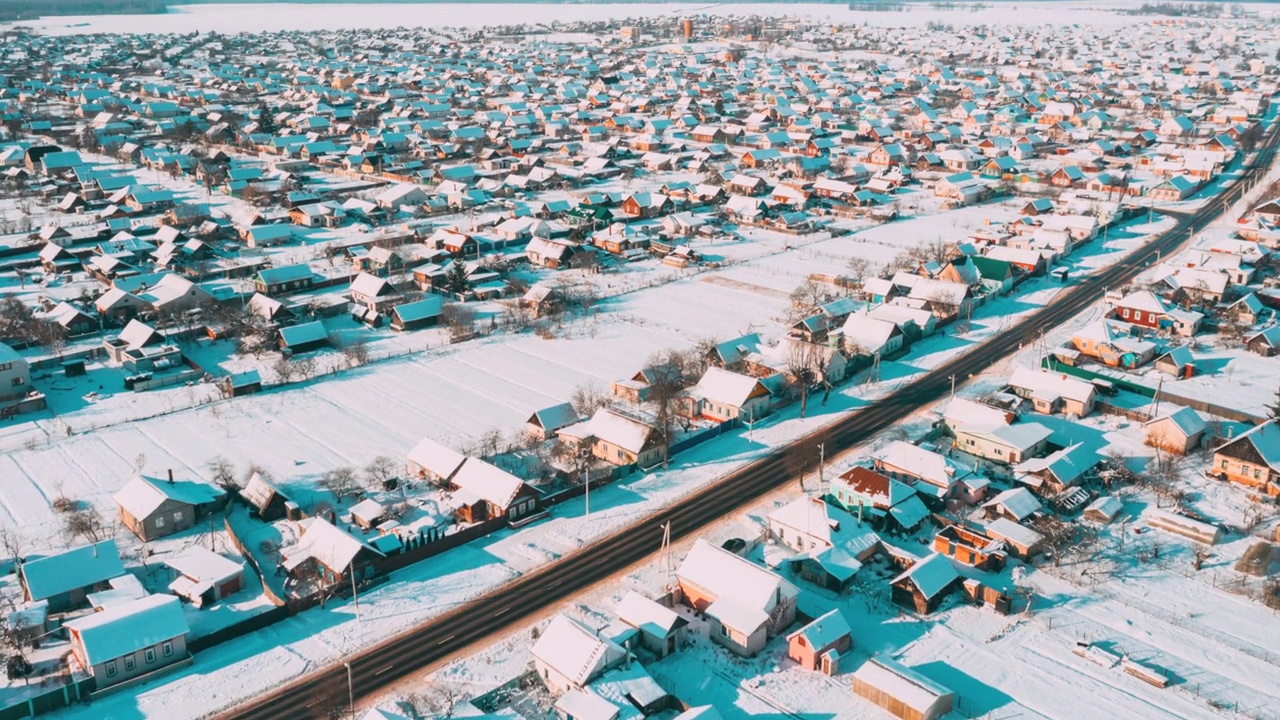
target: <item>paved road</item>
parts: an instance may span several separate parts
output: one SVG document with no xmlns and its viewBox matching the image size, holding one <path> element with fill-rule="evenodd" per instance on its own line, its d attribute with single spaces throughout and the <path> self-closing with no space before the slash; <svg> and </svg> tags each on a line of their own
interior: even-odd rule
<svg viewBox="0 0 1280 720">
<path fill-rule="evenodd" d="M 924 405 L 944 397 L 950 390 L 953 374 L 959 383 L 1037 339 L 1043 330 L 1058 326 L 1101 298 L 1107 289 L 1122 286 L 1153 262 L 1175 250 L 1192 235 L 1210 224 L 1270 167 L 1280 137 L 1279 124 L 1266 137 L 1255 162 L 1219 199 L 1194 213 L 1175 216 L 1177 225 L 1129 256 L 1064 293 L 1056 301 L 964 355 L 947 362 L 875 403 L 772 453 L 641 522 L 499 588 L 484 597 L 349 657 L 346 663 L 320 670 L 219 716 L 219 720 L 305 720 L 347 717 L 348 678 L 352 695 L 358 700 L 409 674 L 449 658 L 472 643 L 503 632 L 527 616 L 658 551 L 664 522 L 670 522 L 672 541 L 688 535 L 789 480 L 802 459 L 813 454 L 821 441 L 832 456 L 893 425 Z"/>
</svg>

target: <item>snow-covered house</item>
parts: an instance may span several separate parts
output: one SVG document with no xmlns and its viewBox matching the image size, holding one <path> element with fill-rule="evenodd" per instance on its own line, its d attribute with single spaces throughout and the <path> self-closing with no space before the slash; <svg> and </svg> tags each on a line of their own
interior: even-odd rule
<svg viewBox="0 0 1280 720">
<path fill-rule="evenodd" d="M 703 417 L 722 422 L 734 420 L 754 421 L 768 415 L 771 393 L 759 379 L 716 367 L 709 367 L 696 385 L 689 389 L 681 399 L 679 408 L 681 413 L 688 417 Z"/>
<path fill-rule="evenodd" d="M 969 503 L 979 502 L 984 496 L 989 483 L 988 479 L 978 474 L 974 469 L 947 456 L 902 440 L 894 440 L 875 454 L 874 461 L 875 470 L 893 479 L 911 484 L 919 494 L 941 500 L 959 499 Z"/>
<path fill-rule="evenodd" d="M 711 638 L 739 655 L 752 656 L 762 650 L 768 638 L 780 633 L 794 622 L 798 589 L 783 578 L 739 556 L 698 539 L 676 572 L 681 597 L 686 605 L 705 613 L 711 622 Z"/>
<path fill-rule="evenodd" d="M 332 586 L 353 581 L 357 582 L 371 578 L 377 573 L 373 563 L 382 553 L 361 539 L 337 527 L 321 517 L 312 517 L 300 522 L 303 529 L 302 538 L 294 545 L 281 549 L 282 567 L 292 578 L 301 579 L 313 575 L 324 585 Z"/>
<path fill-rule="evenodd" d="M 962 580 L 960 575 L 947 557 L 937 553 L 933 553 L 911 565 L 908 569 L 890 581 L 892 601 L 897 604 L 921 614 L 928 614 L 937 609 L 948 592 L 957 586 Z"/>
<path fill-rule="evenodd" d="M 121 522 L 144 542 L 182 531 L 206 519 L 226 504 L 227 494 L 222 488 L 206 483 L 194 481 L 174 481 L 171 470 L 167 480 L 137 475 L 114 496 Z"/>
<path fill-rule="evenodd" d="M 31 389 L 29 362 L 7 344 L 0 342 L 0 402 L 23 396 Z"/>
<path fill-rule="evenodd" d="M 1280 495 L 1280 421 L 1273 419 L 1251 428 L 1217 448 L 1214 453 L 1212 472 L 1226 479 L 1261 491 L 1273 496 Z"/>
<path fill-rule="evenodd" d="M 536 511 L 540 494 L 537 490 L 519 478 L 479 458 L 467 458 L 453 474 L 449 482 L 454 491 L 453 499 L 456 505 L 455 514 L 460 522 L 474 523 L 504 517 L 511 521 L 518 521 Z"/>
<path fill-rule="evenodd" d="M 171 592 L 186 599 L 196 607 L 202 607 L 239 592 L 243 587 L 244 565 L 199 545 L 194 545 L 164 559 L 164 563 L 172 572 L 172 580 L 168 587 Z"/>
<path fill-rule="evenodd" d="M 1146 444 L 1168 452 L 1179 454 L 1187 454 L 1200 445 L 1204 439 L 1208 426 L 1195 409 L 1188 407 L 1180 407 L 1173 411 L 1144 423 Z"/>
<path fill-rule="evenodd" d="M 108 588 L 110 579 L 121 577 L 125 572 L 115 540 L 110 539 L 71 549 L 54 555 L 28 560 L 18 565 L 18 575 L 24 591 L 24 599 L 31 602 L 46 601 L 50 612 L 59 612 L 75 608 L 85 603 L 88 594 Z"/>
<path fill-rule="evenodd" d="M 788 657 L 807 670 L 819 671 L 826 675 L 836 675 L 839 671 L 840 660 L 852 647 L 852 632 L 847 621 L 838 609 L 833 609 L 803 627 L 788 635 Z"/>
<path fill-rule="evenodd" d="M 831 481 L 828 499 L 854 515 L 860 523 L 866 522 L 876 528 L 899 532 L 909 532 L 920 526 L 929 517 L 928 509 L 912 487 L 859 464 Z"/>
<path fill-rule="evenodd" d="M 675 652 L 683 642 L 688 621 L 673 610 L 632 590 L 622 599 L 616 610 L 619 621 L 635 630 L 639 639 L 639 645 L 661 659 Z"/>
<path fill-rule="evenodd" d="M 466 460 L 466 456 L 427 436 L 411 449 L 406 456 L 412 470 L 417 475 L 439 483 L 447 483 Z"/>
<path fill-rule="evenodd" d="M 621 664 L 626 660 L 627 651 L 612 641 L 603 637 L 580 622 L 562 614 L 557 614 L 540 634 L 531 651 L 533 657 L 535 672 L 550 692 L 558 694 L 581 689 L 608 670 Z"/>
<path fill-rule="evenodd" d="M 188 658 L 186 641 L 189 629 L 178 598 L 165 594 L 148 596 L 64 623 L 72 648 L 72 655 L 81 668 L 93 677 L 98 690 L 150 673 Z"/>
</svg>

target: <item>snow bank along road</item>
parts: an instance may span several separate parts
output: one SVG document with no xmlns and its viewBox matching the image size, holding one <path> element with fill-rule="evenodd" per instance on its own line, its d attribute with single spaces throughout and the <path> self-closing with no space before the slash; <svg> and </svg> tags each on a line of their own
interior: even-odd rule
<svg viewBox="0 0 1280 720">
<path fill-rule="evenodd" d="M 1274 123 L 1250 166 L 1214 201 L 1193 214 L 1178 216 L 1178 224 L 1120 262 L 1083 282 L 1052 304 L 971 351 L 948 362 L 879 401 L 766 456 L 647 519 L 504 586 L 470 604 L 433 619 L 351 657 L 347 663 L 320 670 L 217 717 L 221 720 L 308 720 L 329 715 L 332 698 L 349 689 L 354 698 L 364 697 L 411 673 L 445 659 L 476 642 L 501 633 L 526 616 L 645 558 L 660 548 L 664 524 L 669 522 L 673 542 L 792 479 L 791 470 L 821 442 L 832 455 L 847 449 L 948 393 L 953 375 L 958 383 L 1038 338 L 1041 329 L 1060 324 L 1103 296 L 1106 289 L 1121 286 L 1158 258 L 1167 255 L 1223 214 L 1224 208 L 1240 198 L 1270 168 L 1280 136 Z"/>
</svg>

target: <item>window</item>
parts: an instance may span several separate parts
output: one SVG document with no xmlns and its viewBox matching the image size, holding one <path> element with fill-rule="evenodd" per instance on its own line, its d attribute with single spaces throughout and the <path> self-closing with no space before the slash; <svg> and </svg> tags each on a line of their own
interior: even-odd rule
<svg viewBox="0 0 1280 720">
<path fill-rule="evenodd" d="M 1122 317 L 1127 318 L 1129 318 L 1131 312 L 1127 309 L 1122 309 L 1121 313 Z"/>
<path fill-rule="evenodd" d="M 162 516 L 156 518 L 155 523 L 155 527 L 159 528 L 163 528 L 165 525 L 165 518 Z"/>
<path fill-rule="evenodd" d="M 118 672 L 116 662 L 113 660 L 107 662 L 105 666 L 107 676 L 111 677 L 115 676 Z"/>
<path fill-rule="evenodd" d="M 14 363 L 10 362 L 6 362 L 4 363 L 0 363 L 0 371 L 6 371 L 12 369 Z"/>
<path fill-rule="evenodd" d="M 1221 460 L 1221 469 L 1226 470 L 1228 466 L 1228 462 L 1226 459 L 1222 459 L 1224 460 Z"/>
<path fill-rule="evenodd" d="M 162 652 L 163 656 L 168 657 L 173 654 L 173 646 L 171 641 L 167 641 L 162 644 Z"/>
<path fill-rule="evenodd" d="M 1241 468 L 1242 475 L 1248 476 L 1250 472 L 1250 465 L 1244 464 Z"/>
<path fill-rule="evenodd" d="M 146 648 L 144 654 L 145 662 L 148 664 L 154 663 L 156 658 L 155 652 L 154 648 Z"/>
<path fill-rule="evenodd" d="M 16 377 L 12 379 L 12 386 L 18 386 L 24 384 L 24 379 L 20 377 Z"/>
<path fill-rule="evenodd" d="M 732 638 L 729 628 L 721 623 L 719 627 L 721 637 L 728 639 Z"/>
<path fill-rule="evenodd" d="M 1254 479 L 1260 479 L 1261 477 L 1261 470 L 1255 467 L 1253 475 L 1254 474 Z"/>
<path fill-rule="evenodd" d="M 183 518 L 183 512 L 174 512 L 173 515 L 173 520 L 176 525 L 182 522 Z"/>
<path fill-rule="evenodd" d="M 136 661 L 134 656 L 130 655 L 125 658 L 124 662 L 125 670 L 130 671 L 134 670 L 136 666 Z"/>
</svg>

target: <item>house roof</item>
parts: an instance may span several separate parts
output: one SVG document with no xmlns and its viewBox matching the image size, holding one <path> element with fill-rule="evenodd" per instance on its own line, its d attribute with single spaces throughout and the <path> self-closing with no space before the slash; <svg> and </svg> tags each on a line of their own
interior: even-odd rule
<svg viewBox="0 0 1280 720">
<path fill-rule="evenodd" d="M 623 657 L 625 650 L 610 640 L 600 637 L 593 631 L 581 623 L 563 614 L 557 614 L 542 632 L 532 649 L 533 656 L 563 675 L 576 685 L 584 685 L 596 674 L 616 659 Z"/>
<path fill-rule="evenodd" d="M 1049 473 L 1062 484 L 1068 486 L 1075 484 L 1088 472 L 1104 460 L 1093 448 L 1082 443 L 1078 443 L 1061 449 L 1043 458 L 1031 458 L 1021 463 L 1014 469 L 1021 473 Z"/>
<path fill-rule="evenodd" d="M 308 518 L 302 537 L 297 544 L 282 551 L 286 557 L 285 566 L 287 570 L 291 570 L 309 558 L 313 558 L 331 570 L 342 572 L 350 566 L 362 550 L 378 551 L 359 539 L 319 517 Z"/>
<path fill-rule="evenodd" d="M 1020 520 L 1024 519 L 1041 510 L 1041 502 L 1026 488 L 1021 487 L 1005 490 L 993 498 L 983 503 L 982 507 L 987 508 L 1000 507 Z"/>
<path fill-rule="evenodd" d="M 556 702 L 554 706 L 556 716 L 571 718 L 575 720 L 617 720 L 621 709 L 612 702 L 594 693 L 574 688 L 563 694 Z"/>
<path fill-rule="evenodd" d="M 960 577 L 950 560 L 938 553 L 932 553 L 892 580 L 890 584 L 896 584 L 904 580 L 908 580 L 914 584 L 924 598 L 931 599 L 947 588 L 953 582 Z"/>
<path fill-rule="evenodd" d="M 120 507 L 135 519 L 142 519 L 150 516 L 165 502 L 170 500 L 195 507 L 216 501 L 225 495 L 225 491 L 217 486 L 195 481 L 169 481 L 137 475 L 113 496 Z"/>
<path fill-rule="evenodd" d="M 279 495 L 279 490 L 264 479 L 258 472 L 254 472 L 245 486 L 239 490 L 240 495 L 254 507 L 261 510 L 269 505 L 274 496 Z"/>
<path fill-rule="evenodd" d="M 465 494 L 484 500 L 491 505 L 503 509 L 507 508 L 525 485 L 523 480 L 481 459 L 472 457 L 465 460 L 461 466 L 453 475 L 451 483 L 459 488 Z"/>
<path fill-rule="evenodd" d="M 92 666 L 128 655 L 145 648 L 186 635 L 189 629 L 178 598 L 167 593 L 148 596 L 67 622 L 63 625 L 80 638 L 87 663 Z"/>
<path fill-rule="evenodd" d="M 1149 426 L 1153 424 L 1167 421 L 1173 424 L 1184 436 L 1189 438 L 1205 431 L 1208 425 L 1195 409 L 1188 407 L 1181 407 L 1167 415 L 1148 421 L 1145 425 Z"/>
<path fill-rule="evenodd" d="M 428 437 L 420 441 L 407 455 L 407 459 L 433 475 L 445 480 L 450 479 L 466 459 L 464 455 Z"/>
<path fill-rule="evenodd" d="M 832 544 L 833 528 L 837 523 L 829 516 L 829 505 L 820 498 L 802 496 L 768 514 L 768 520 L 771 524 L 776 523 L 803 533 L 828 545 Z"/>
<path fill-rule="evenodd" d="M 592 436 L 637 455 L 644 450 L 654 430 L 651 426 L 643 422 L 621 414 L 609 408 L 600 408 L 589 421 L 589 431 Z"/>
<path fill-rule="evenodd" d="M 21 573 L 30 597 L 34 601 L 43 600 L 72 590 L 89 586 L 123 575 L 125 571 L 114 540 L 110 539 L 76 548 L 54 555 L 25 562 L 21 566 Z"/>
<path fill-rule="evenodd" d="M 164 563 L 185 576 L 195 580 L 216 584 L 239 575 L 243 570 L 242 564 L 210 550 L 200 545 L 193 545 L 178 553 L 165 558 Z"/>
<path fill-rule="evenodd" d="M 708 368 L 693 390 L 694 394 L 709 401 L 741 409 L 760 389 L 767 393 L 758 379 L 712 366 Z"/>
<path fill-rule="evenodd" d="M 1043 536 L 1037 532 L 1005 517 L 995 519 L 986 525 L 986 530 L 988 534 L 995 538 L 1009 542 L 1024 548 L 1029 548 L 1035 546 L 1043 540 Z"/>
<path fill-rule="evenodd" d="M 322 341 L 327 342 L 328 332 L 322 321 L 316 319 L 315 321 L 287 327 L 280 329 L 280 336 L 286 346 L 291 348 Z"/>
<path fill-rule="evenodd" d="M 788 635 L 788 641 L 798 636 L 803 637 L 810 647 L 820 650 L 836 642 L 842 637 L 850 635 L 851 631 L 847 621 L 837 608 L 832 610 L 814 620 L 800 629 Z"/>
<path fill-rule="evenodd" d="M 1272 420 L 1254 427 L 1243 433 L 1234 440 L 1219 448 L 1219 452 L 1231 446 L 1246 442 L 1250 443 L 1271 469 L 1280 472 L 1280 421 Z"/>
<path fill-rule="evenodd" d="M 1028 390 L 1036 397 L 1043 397 L 1050 400 L 1054 400 L 1060 397 L 1087 404 L 1096 396 L 1096 390 L 1092 384 L 1083 380 L 1066 375 L 1035 368 L 1020 367 L 1016 369 L 1009 381 L 1011 387 Z"/>
<path fill-rule="evenodd" d="M 754 564 L 739 556 L 698 539 L 676 572 L 681 580 L 695 585 L 716 598 L 728 598 L 734 603 L 763 612 L 773 609 L 779 590 L 784 595 L 795 596 L 796 588 L 776 574 Z"/>
<path fill-rule="evenodd" d="M 910 474 L 930 484 L 942 487 L 949 487 L 954 483 L 957 476 L 963 476 L 971 472 L 970 468 L 965 467 L 945 456 L 901 440 L 895 440 L 886 445 L 876 456 L 877 460 Z"/>
<path fill-rule="evenodd" d="M 622 599 L 617 608 L 617 615 L 622 621 L 655 637 L 664 638 L 675 629 L 687 622 L 672 610 L 632 590 Z"/>
<path fill-rule="evenodd" d="M 952 695 L 950 690 L 891 659 L 882 657 L 869 659 L 854 674 L 855 679 L 879 690 L 910 708 L 921 713 L 928 711 L 938 699 Z"/>
<path fill-rule="evenodd" d="M 537 425 L 547 432 L 552 432 L 581 421 L 572 403 L 562 403 L 536 411 L 529 418 L 528 423 Z"/>
</svg>

